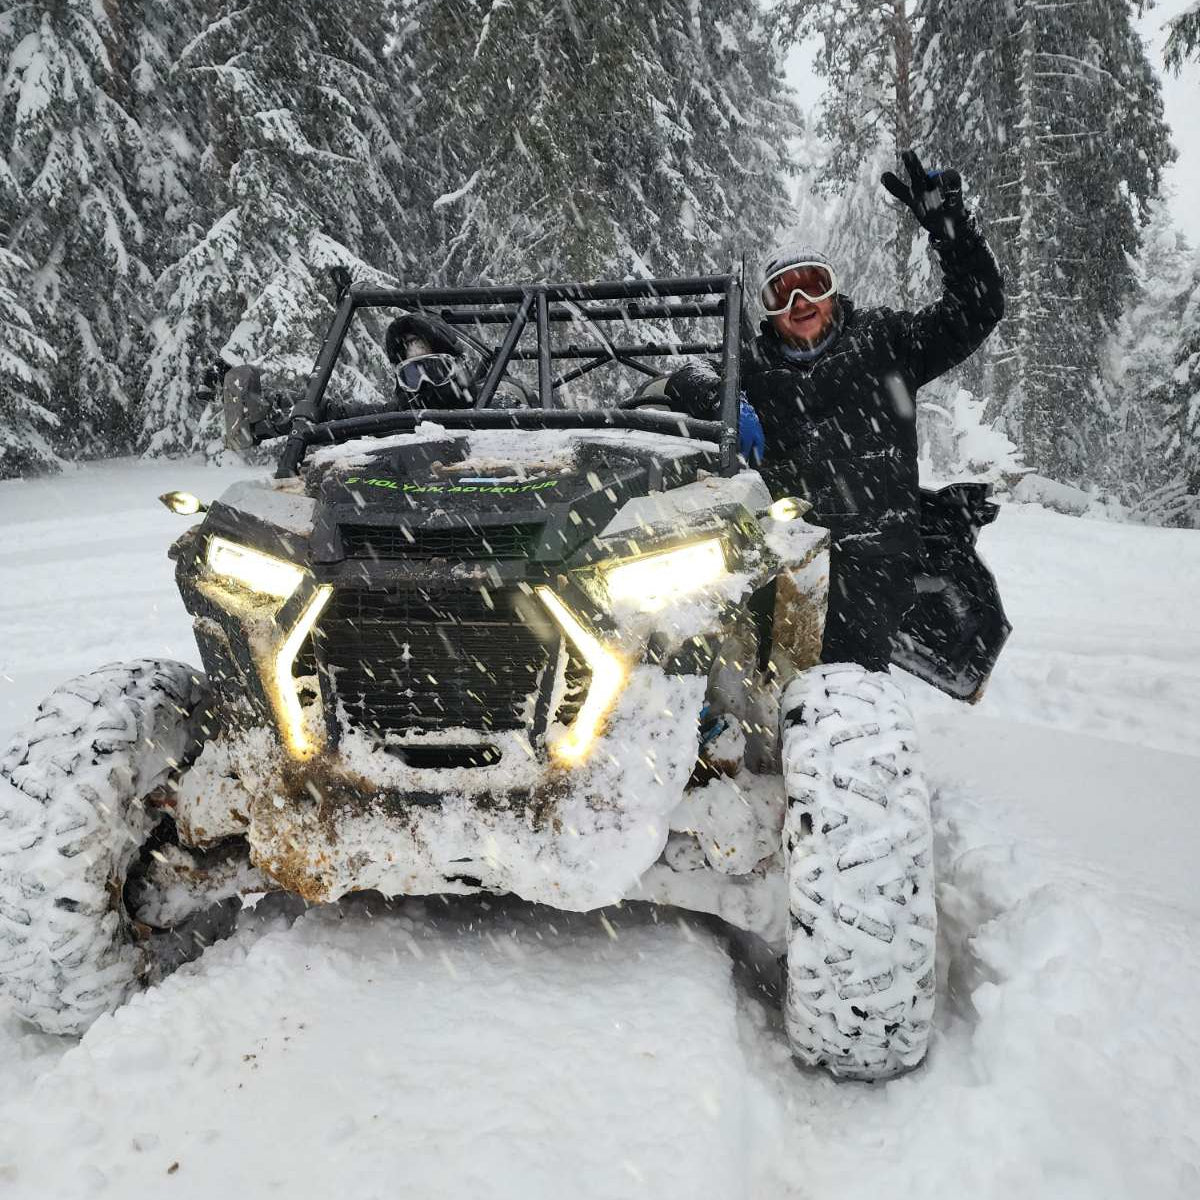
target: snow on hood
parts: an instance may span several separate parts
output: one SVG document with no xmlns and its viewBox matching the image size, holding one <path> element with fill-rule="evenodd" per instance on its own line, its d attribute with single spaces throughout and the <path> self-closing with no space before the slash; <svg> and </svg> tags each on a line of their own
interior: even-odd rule
<svg viewBox="0 0 1200 1200">
<path fill-rule="evenodd" d="M 467 431 L 447 428 L 432 422 L 423 422 L 413 431 L 385 437 L 364 437 L 336 446 L 320 448 L 310 453 L 305 462 L 316 465 L 361 466 L 380 453 L 398 447 L 466 437 L 469 445 L 466 459 L 455 464 L 483 470 L 523 464 L 528 468 L 548 466 L 557 469 L 569 469 L 574 463 L 580 442 L 609 443 L 616 449 L 626 448 L 652 452 L 660 458 L 679 459 L 702 451 L 717 452 L 714 443 L 678 436 L 615 428 L 556 430 L 528 430 L 506 429 Z"/>
<path fill-rule="evenodd" d="M 301 537 L 309 537 L 312 532 L 316 505 L 313 499 L 297 491 L 294 486 L 283 488 L 279 484 L 294 484 L 290 479 L 277 481 L 265 479 L 238 481 L 227 488 L 218 499 L 220 503 L 234 510 L 257 518 L 267 524 Z"/>
</svg>

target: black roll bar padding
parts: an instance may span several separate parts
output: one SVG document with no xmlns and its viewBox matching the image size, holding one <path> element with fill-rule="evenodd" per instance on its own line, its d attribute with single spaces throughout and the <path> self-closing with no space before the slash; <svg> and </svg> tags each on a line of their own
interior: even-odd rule
<svg viewBox="0 0 1200 1200">
<path fill-rule="evenodd" d="M 326 334 L 303 396 L 293 409 L 293 421 L 319 421 L 323 415 L 321 402 L 356 307 L 355 294 L 356 285 L 352 284 L 340 301 L 335 317 Z"/>
<path fill-rule="evenodd" d="M 732 477 L 738 470 L 740 383 L 740 370 L 742 286 L 737 276 L 728 276 L 726 284 L 726 314 L 724 336 L 721 405 L 721 474 Z"/>
<path fill-rule="evenodd" d="M 581 366 L 566 372 L 553 380 L 552 386 L 555 390 L 567 383 L 583 376 L 600 367 L 613 362 L 626 366 L 640 373 L 656 378 L 661 372 L 633 358 L 627 357 L 618 351 L 614 355 L 600 354 L 586 362 Z"/>
<path fill-rule="evenodd" d="M 484 381 L 476 398 L 475 407 L 481 409 L 488 407 L 526 324 L 535 299 L 535 293 L 529 290 L 525 294 L 500 346 L 493 357 Z"/>
<path fill-rule="evenodd" d="M 616 353 L 616 361 L 621 364 L 637 372 L 648 376 L 652 378 L 657 378 L 661 372 L 634 358 L 624 356 L 621 352 Z"/>
<path fill-rule="evenodd" d="M 538 383 L 539 401 L 542 409 L 554 408 L 553 387 L 551 373 L 551 352 L 549 320 L 549 303 L 544 289 L 539 289 L 536 294 L 536 313 L 538 352 Z"/>
<path fill-rule="evenodd" d="M 306 434 L 313 426 L 308 422 L 298 425 L 293 421 L 292 429 L 286 441 L 275 471 L 275 478 L 282 479 L 297 476 L 308 445 Z"/>
<path fill-rule="evenodd" d="M 566 383 L 571 382 L 614 360 L 606 354 L 602 354 L 581 365 L 566 372 L 553 380 L 552 387 L 557 389 Z"/>
</svg>

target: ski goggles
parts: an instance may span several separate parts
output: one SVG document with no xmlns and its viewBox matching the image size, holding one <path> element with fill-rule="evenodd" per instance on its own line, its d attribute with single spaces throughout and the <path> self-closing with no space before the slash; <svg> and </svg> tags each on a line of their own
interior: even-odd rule
<svg viewBox="0 0 1200 1200">
<path fill-rule="evenodd" d="M 787 266 L 769 276 L 763 285 L 759 294 L 767 316 L 781 315 L 791 308 L 797 295 L 811 303 L 816 303 L 835 295 L 837 287 L 836 277 L 831 267 L 824 263 L 808 262 L 798 262 Z"/>
<path fill-rule="evenodd" d="M 395 372 L 397 386 L 405 392 L 416 393 L 425 382 L 435 387 L 445 384 L 453 378 L 457 364 L 455 356 L 442 353 L 432 353 L 407 359 L 396 365 Z"/>
</svg>

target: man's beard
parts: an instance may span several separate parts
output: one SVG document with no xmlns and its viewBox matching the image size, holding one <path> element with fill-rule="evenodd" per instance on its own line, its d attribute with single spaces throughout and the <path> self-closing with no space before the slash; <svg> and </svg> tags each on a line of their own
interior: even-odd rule
<svg viewBox="0 0 1200 1200">
<path fill-rule="evenodd" d="M 815 357 L 823 352 L 838 336 L 842 327 L 843 315 L 840 301 L 835 300 L 830 312 L 828 320 L 824 322 L 818 332 L 808 335 L 795 335 L 781 330 L 776 325 L 776 332 L 786 348 L 793 349 L 798 355 Z"/>
<path fill-rule="evenodd" d="M 817 327 L 815 332 L 807 335 L 788 331 L 783 339 L 798 349 L 805 350 L 810 350 L 821 344 L 833 330 L 836 324 L 836 313 L 832 310 L 829 317 Z"/>
</svg>

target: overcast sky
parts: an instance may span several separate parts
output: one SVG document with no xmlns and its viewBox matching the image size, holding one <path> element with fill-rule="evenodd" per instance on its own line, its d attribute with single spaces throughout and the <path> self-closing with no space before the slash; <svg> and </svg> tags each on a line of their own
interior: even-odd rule
<svg viewBox="0 0 1200 1200">
<path fill-rule="evenodd" d="M 1188 62 L 1178 78 L 1168 74 L 1162 77 L 1165 111 L 1179 155 L 1178 161 L 1165 173 L 1166 186 L 1171 193 L 1171 207 L 1177 223 L 1194 246 L 1200 246 L 1200 62 Z M 818 103 L 822 88 L 811 69 L 818 42 L 813 40 L 797 47 L 788 59 L 788 76 L 806 110 L 811 109 Z M 1159 0 L 1159 5 L 1144 16 L 1138 25 L 1148 44 L 1151 61 L 1161 69 L 1163 36 L 1162 27 L 1167 18 L 1187 7 L 1194 0 Z"/>
</svg>

